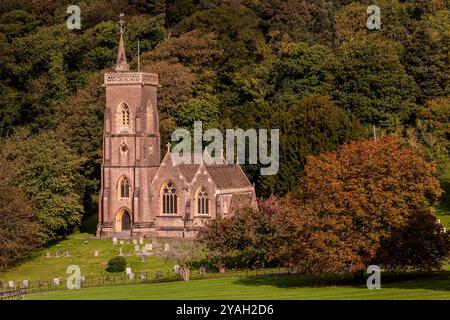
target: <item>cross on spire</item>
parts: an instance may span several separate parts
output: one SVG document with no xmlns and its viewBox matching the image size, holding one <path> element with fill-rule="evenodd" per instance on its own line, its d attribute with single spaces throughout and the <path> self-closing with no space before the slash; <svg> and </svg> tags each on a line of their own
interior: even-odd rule
<svg viewBox="0 0 450 320">
<path fill-rule="evenodd" d="M 171 143 L 169 142 L 166 144 L 168 152 L 170 152 L 171 147 Z"/>
<path fill-rule="evenodd" d="M 124 13 L 121 13 L 119 14 L 120 18 L 119 22 L 118 22 L 120 26 L 120 31 L 122 35 L 123 32 L 123 27 L 125 23 L 124 19 L 123 21 Z"/>
</svg>

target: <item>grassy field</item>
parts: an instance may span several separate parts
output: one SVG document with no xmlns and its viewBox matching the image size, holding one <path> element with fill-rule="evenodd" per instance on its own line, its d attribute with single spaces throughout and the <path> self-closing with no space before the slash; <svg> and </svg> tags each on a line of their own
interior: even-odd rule
<svg viewBox="0 0 450 320">
<path fill-rule="evenodd" d="M 167 272 L 171 269 L 173 265 L 163 260 L 159 255 L 149 256 L 147 262 L 140 262 L 140 256 L 134 253 L 134 244 L 113 245 L 111 239 L 97 239 L 92 237 L 92 235 L 83 233 L 75 233 L 64 240 L 50 246 L 40 251 L 36 256 L 29 260 L 0 274 L 0 280 L 4 283 L 9 280 L 16 281 L 21 281 L 26 279 L 30 281 L 43 280 L 47 280 L 59 277 L 63 279 L 67 278 L 66 270 L 69 265 L 79 265 L 82 275 L 99 277 L 108 273 L 105 270 L 109 259 L 119 255 L 119 249 L 121 247 L 129 265 L 135 273 L 146 271 L 152 273 L 158 271 Z M 163 243 L 154 244 L 154 252 L 161 251 Z M 55 257 L 56 251 L 60 251 L 63 256 Z M 99 251 L 99 256 L 95 258 L 94 253 L 95 249 Z M 70 257 L 65 256 L 66 250 L 70 251 Z M 51 253 L 52 257 L 48 258 L 46 256 L 47 251 Z M 146 239 L 145 242 L 151 242 Z"/>
<path fill-rule="evenodd" d="M 42 294 L 27 295 L 26 299 L 41 299 L 56 300 L 75 299 L 79 300 L 88 299 L 117 299 L 121 300 L 132 299 L 172 300 L 183 299 L 206 299 L 210 300 L 219 299 L 297 299 L 301 300 L 318 299 L 353 299 L 357 300 L 368 299 L 450 299 L 450 275 L 447 271 L 435 275 L 396 282 L 384 283 L 382 278 L 382 288 L 378 290 L 370 290 L 363 286 L 327 283 L 317 284 L 321 281 L 315 281 L 303 276 L 288 276 L 245 278 L 232 278 L 201 280 L 186 282 L 161 283 L 111 287 L 107 288 L 92 288 L 77 290 L 67 290 Z"/>
</svg>

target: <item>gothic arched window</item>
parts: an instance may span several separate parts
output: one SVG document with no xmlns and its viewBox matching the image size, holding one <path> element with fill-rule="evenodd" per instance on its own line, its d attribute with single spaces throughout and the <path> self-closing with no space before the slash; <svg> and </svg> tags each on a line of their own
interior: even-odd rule
<svg viewBox="0 0 450 320">
<path fill-rule="evenodd" d="M 120 198 L 129 198 L 130 191 L 130 187 L 129 180 L 125 177 L 123 177 L 120 182 Z"/>
<path fill-rule="evenodd" d="M 196 195 L 197 214 L 202 215 L 208 215 L 209 213 L 209 206 L 208 195 L 206 190 L 204 187 L 200 187 L 197 192 Z"/>
<path fill-rule="evenodd" d="M 121 116 L 122 126 L 127 127 L 130 125 L 130 112 L 129 108 L 127 104 L 123 103 L 122 105 L 121 112 Z"/>
<path fill-rule="evenodd" d="M 176 189 L 174 185 L 171 181 L 167 181 L 163 186 L 161 191 L 162 195 L 162 213 L 165 214 L 176 214 L 177 212 L 177 194 Z"/>
</svg>

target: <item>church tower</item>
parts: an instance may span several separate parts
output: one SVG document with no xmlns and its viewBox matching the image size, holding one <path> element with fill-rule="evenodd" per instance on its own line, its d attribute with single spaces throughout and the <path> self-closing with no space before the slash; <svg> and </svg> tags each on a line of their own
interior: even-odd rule
<svg viewBox="0 0 450 320">
<path fill-rule="evenodd" d="M 158 74 L 130 71 L 125 49 L 122 14 L 121 13 L 120 28 L 120 38 L 116 64 L 113 71 L 104 75 L 104 86 L 106 90 L 106 105 L 104 119 L 103 150 L 103 160 L 101 168 L 101 188 L 99 196 L 99 217 L 97 229 L 97 237 L 136 237 L 149 232 L 152 224 L 143 213 L 148 211 L 149 177 L 148 173 L 156 169 L 160 163 L 160 141 L 157 102 Z"/>
</svg>

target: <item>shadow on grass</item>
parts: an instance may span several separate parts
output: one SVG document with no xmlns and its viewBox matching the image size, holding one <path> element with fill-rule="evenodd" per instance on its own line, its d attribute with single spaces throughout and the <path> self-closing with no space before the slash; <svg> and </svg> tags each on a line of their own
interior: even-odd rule
<svg viewBox="0 0 450 320">
<path fill-rule="evenodd" d="M 355 279 L 353 275 L 347 274 L 343 276 L 339 276 L 332 274 L 324 275 L 285 275 L 262 277 L 239 278 L 235 283 L 248 286 L 255 286 L 268 285 L 283 288 L 319 287 L 334 286 L 351 286 L 357 288 L 366 288 L 366 277 L 363 281 Z M 381 282 L 382 288 L 413 289 L 423 289 L 441 291 L 450 291 L 450 271 L 441 271 L 439 272 L 416 272 L 394 273 L 381 273 Z"/>
</svg>

